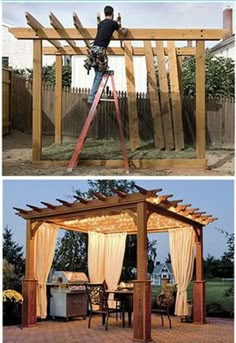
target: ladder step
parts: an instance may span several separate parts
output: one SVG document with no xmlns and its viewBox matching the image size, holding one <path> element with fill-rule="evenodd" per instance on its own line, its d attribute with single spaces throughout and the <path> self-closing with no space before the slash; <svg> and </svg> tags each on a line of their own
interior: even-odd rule
<svg viewBox="0 0 236 343">
<path fill-rule="evenodd" d="M 107 102 L 113 102 L 116 100 L 112 99 L 107 99 L 101 98 L 100 101 Z"/>
</svg>

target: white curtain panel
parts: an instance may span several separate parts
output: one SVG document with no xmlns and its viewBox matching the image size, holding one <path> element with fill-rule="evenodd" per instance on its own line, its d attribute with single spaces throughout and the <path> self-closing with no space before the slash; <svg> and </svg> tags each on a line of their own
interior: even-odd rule
<svg viewBox="0 0 236 343">
<path fill-rule="evenodd" d="M 187 299 L 187 289 L 190 282 L 192 278 L 194 261 L 195 234 L 193 228 L 186 227 L 179 229 L 173 229 L 169 230 L 169 237 L 170 249 L 171 261 L 174 275 L 177 286 L 177 293 L 175 309 L 175 314 L 179 316 L 183 316 L 188 314 Z"/>
<path fill-rule="evenodd" d="M 37 316 L 41 318 L 46 318 L 47 314 L 47 304 L 46 287 L 46 283 L 53 259 L 55 250 L 58 228 L 56 225 L 46 223 L 42 223 L 36 232 L 35 239 L 35 277 L 37 280 L 36 302 L 37 306 Z"/>
<path fill-rule="evenodd" d="M 117 285 L 119 281 L 121 275 L 124 257 L 125 251 L 127 233 L 120 233 L 116 234 L 106 234 L 105 255 L 105 279 L 109 289 L 113 290 Z M 113 300 L 115 295 L 111 294 L 109 296 L 109 307 L 114 307 L 115 305 Z"/>
<path fill-rule="evenodd" d="M 89 232 L 88 235 L 88 266 L 89 278 L 91 283 L 99 283 L 104 281 L 105 277 L 105 235 L 101 233 L 93 232 Z"/>
</svg>

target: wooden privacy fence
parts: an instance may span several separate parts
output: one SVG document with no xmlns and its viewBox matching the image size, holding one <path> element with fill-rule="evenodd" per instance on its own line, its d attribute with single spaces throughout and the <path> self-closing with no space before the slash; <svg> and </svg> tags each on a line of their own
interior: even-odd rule
<svg viewBox="0 0 236 343">
<path fill-rule="evenodd" d="M 11 101 L 12 73 L 12 69 L 10 68 L 2 68 L 2 133 L 3 135 L 8 134 L 10 133 L 11 123 Z"/>
<path fill-rule="evenodd" d="M 234 99 L 230 98 L 220 98 L 216 99 L 206 99 L 206 141 L 208 145 L 217 148 L 234 148 Z M 68 88 L 64 88 L 62 94 L 62 131 L 63 135 L 78 137 L 87 116 L 87 111 L 86 101 L 89 91 L 88 89 Z M 13 75 L 13 82 L 12 111 L 12 124 L 15 129 L 31 133 L 32 131 L 32 87 L 31 83 L 27 83 L 24 77 Z M 98 114 L 95 119 L 91 128 L 89 137 L 101 139 L 114 139 L 118 138 L 118 131 L 115 116 L 114 104 L 110 102 L 103 102 L 99 108 Z M 141 139 L 147 141 L 154 140 L 153 125 L 150 102 L 150 96 L 144 93 L 136 93 L 136 100 L 139 123 L 139 134 Z M 196 141 L 195 98 L 183 98 L 182 109 L 184 140 L 185 144 L 194 146 Z M 43 94 L 43 111 L 42 132 L 46 135 L 54 135 L 54 86 L 44 85 L 42 90 Z M 129 140 L 129 129 L 128 100 L 126 92 L 118 92 L 118 96 L 125 136 Z M 112 96 L 111 92 L 108 89 L 104 97 L 108 98 Z M 166 104 L 170 107 L 170 102 Z"/>
</svg>

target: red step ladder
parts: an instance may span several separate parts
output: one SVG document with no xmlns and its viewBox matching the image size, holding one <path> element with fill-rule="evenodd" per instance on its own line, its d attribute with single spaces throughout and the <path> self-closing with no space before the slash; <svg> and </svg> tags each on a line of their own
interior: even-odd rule
<svg viewBox="0 0 236 343">
<path fill-rule="evenodd" d="M 106 85 L 110 76 L 111 79 L 112 89 L 114 99 L 108 101 L 114 101 L 115 105 L 116 113 L 116 117 L 118 125 L 120 141 L 121 142 L 122 152 L 124 160 L 124 164 L 127 175 L 129 172 L 129 166 L 126 148 L 124 135 L 121 121 L 121 117 L 119 107 L 115 86 L 114 75 L 114 71 L 106 71 L 104 74 L 98 90 L 96 94 L 95 98 L 91 107 L 89 113 L 82 130 L 68 167 L 67 172 L 72 172 L 73 168 L 77 165 L 78 161 L 79 154 L 80 154 L 84 146 L 85 141 L 87 137 L 89 129 L 94 119 L 97 112 L 97 107 L 100 99 L 106 101 L 106 99 L 101 99 L 101 96 Z"/>
</svg>

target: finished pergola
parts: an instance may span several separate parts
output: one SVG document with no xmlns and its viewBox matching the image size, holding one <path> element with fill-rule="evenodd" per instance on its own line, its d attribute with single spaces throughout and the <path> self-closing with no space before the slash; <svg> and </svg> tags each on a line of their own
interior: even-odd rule
<svg viewBox="0 0 236 343">
<path fill-rule="evenodd" d="M 22 316 L 22 326 L 31 326 L 36 325 L 36 281 L 34 273 L 34 265 L 41 262 L 34 260 L 35 238 L 36 231 L 40 229 L 41 223 L 50 223 L 58 226 L 58 228 L 86 233 L 93 231 L 106 234 L 124 232 L 137 235 L 137 279 L 134 283 L 134 314 L 133 339 L 140 342 L 147 342 L 151 340 L 151 283 L 147 278 L 147 233 L 167 232 L 172 229 L 179 228 L 191 228 L 195 231 L 196 253 L 196 279 L 194 283 L 194 323 L 204 324 L 205 320 L 205 282 L 203 278 L 203 227 L 217 219 L 196 208 L 191 208 L 191 204 L 180 204 L 184 200 L 169 200 L 173 195 L 158 195 L 163 189 L 148 190 L 136 185 L 137 192 L 130 194 L 117 189 L 113 190 L 115 195 L 109 196 L 99 193 L 94 193 L 96 199 L 90 200 L 75 196 L 76 202 L 68 202 L 57 198 L 60 206 L 41 201 L 44 207 L 29 205 L 30 210 L 14 208 L 19 216 L 27 220 L 26 253 L 26 264 L 25 277 L 23 281 L 23 294 L 24 298 Z"/>
<path fill-rule="evenodd" d="M 221 29 L 129 29 L 125 37 L 115 31 L 111 40 L 122 42 L 120 47 L 108 49 L 108 55 L 124 56 L 126 68 L 126 77 L 128 100 L 130 150 L 134 151 L 140 147 L 139 127 L 137 110 L 133 60 L 133 56 L 145 56 L 148 76 L 148 84 L 153 124 L 154 143 L 156 149 L 173 149 L 180 150 L 184 149 L 184 141 L 182 117 L 181 80 L 182 56 L 196 55 L 196 159 L 132 160 L 132 164 L 138 168 L 162 167 L 205 168 L 207 164 L 205 153 L 205 41 L 222 39 L 228 31 Z M 33 97 L 32 162 L 38 164 L 47 164 L 54 163 L 67 165 L 69 161 L 42 161 L 42 55 L 56 55 L 55 115 L 55 144 L 61 144 L 62 140 L 62 55 L 86 55 L 91 40 L 94 40 L 97 30 L 93 28 L 84 28 L 77 14 L 73 13 L 74 28 L 65 28 L 53 13 L 48 14 L 52 28 L 44 28 L 30 13 L 26 12 L 27 23 L 32 28 L 10 28 L 9 31 L 18 39 L 33 40 Z M 116 167 L 122 166 L 122 161 L 118 160 L 92 161 L 80 161 L 89 165 L 102 165 Z M 158 93 L 153 56 L 157 56 L 160 90 L 160 103 Z M 169 56 L 169 67 L 171 87 L 171 94 L 168 93 L 168 85 L 165 61 L 165 55 Z M 139 48 L 132 47 L 132 41 L 144 41 L 144 48 Z M 186 47 L 176 48 L 174 41 L 184 41 L 188 42 Z M 43 40 L 50 42 L 53 47 L 42 47 Z M 84 41 L 85 47 L 76 46 L 76 41 Z M 164 48 L 163 41 L 168 41 L 167 48 Z M 63 46 L 60 41 L 66 41 L 68 45 Z M 196 47 L 192 46 L 192 41 L 196 41 Z M 171 96 L 172 107 L 170 107 L 169 98 Z M 153 47 L 151 41 L 155 42 L 157 46 Z M 101 20 L 98 13 L 97 22 Z"/>
</svg>

